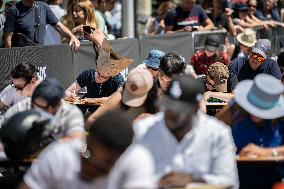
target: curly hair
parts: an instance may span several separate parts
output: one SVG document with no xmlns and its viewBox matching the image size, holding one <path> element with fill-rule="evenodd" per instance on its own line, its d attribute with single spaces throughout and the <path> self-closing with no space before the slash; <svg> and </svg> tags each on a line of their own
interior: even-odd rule
<svg viewBox="0 0 284 189">
<path fill-rule="evenodd" d="M 227 66 L 224 64 L 220 62 L 216 62 L 212 64 L 208 69 L 208 74 L 210 78 L 215 79 L 213 78 L 218 78 L 220 80 L 224 79 L 228 79 L 229 77 L 229 71 L 228 66 Z"/>
</svg>

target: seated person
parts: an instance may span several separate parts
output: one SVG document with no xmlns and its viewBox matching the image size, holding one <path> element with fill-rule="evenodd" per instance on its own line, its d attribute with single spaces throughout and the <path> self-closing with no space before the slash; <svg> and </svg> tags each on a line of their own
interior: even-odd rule
<svg viewBox="0 0 284 189">
<path fill-rule="evenodd" d="M 158 50 L 150 50 L 148 54 L 148 58 L 143 61 L 143 64 L 139 64 L 137 67 L 141 68 L 145 68 L 149 70 L 155 79 L 157 78 L 159 71 L 159 67 L 161 58 L 166 54 L 162 51 Z"/>
<path fill-rule="evenodd" d="M 89 116 L 88 121 L 89 122 L 95 121 L 98 117 L 108 110 L 115 109 L 119 109 L 123 110 L 130 116 L 134 118 L 138 118 L 142 115 L 145 115 L 146 113 L 151 114 L 156 113 L 154 103 L 157 97 L 157 86 L 154 86 L 153 78 L 150 72 L 143 68 L 136 68 L 130 71 L 124 84 L 123 88 L 112 94 L 108 100 L 96 110 L 93 114 Z"/>
<path fill-rule="evenodd" d="M 203 83 L 201 84 L 205 87 L 203 92 L 204 94 L 201 102 L 200 103 L 201 108 L 205 113 L 206 111 L 206 104 L 209 98 L 211 97 L 216 98 L 222 100 L 226 102 L 230 100 L 233 96 L 234 95 L 230 93 L 226 93 L 228 92 L 227 81 L 229 77 L 229 71 L 227 66 L 222 63 L 218 62 L 212 64 L 208 69 L 207 75 L 203 75 L 197 79 Z"/>
<path fill-rule="evenodd" d="M 248 79 L 254 79 L 255 76 L 261 73 L 264 73 L 269 74 L 279 79 L 281 78 L 281 73 L 276 61 L 270 58 L 271 46 L 271 42 L 267 39 L 259 39 L 255 44 L 251 52 L 248 57 L 243 57 L 237 58 L 233 60 L 229 67 L 230 76 L 228 81 L 229 85 L 228 86 L 230 87 L 229 91 L 233 91 L 238 82 Z"/>
<path fill-rule="evenodd" d="M 175 186 L 182 187 L 191 182 L 205 182 L 211 184 L 220 185 L 234 188 L 238 188 L 238 179 L 235 158 L 235 154 L 233 142 L 230 129 L 226 125 L 207 115 L 199 111 L 198 102 L 198 98 L 202 90 L 202 86 L 199 81 L 187 75 L 183 75 L 174 77 L 169 86 L 164 96 L 161 97 L 158 102 L 161 112 L 139 121 L 135 122 L 134 127 L 136 142 L 144 146 L 149 150 L 153 157 L 155 165 L 155 171 L 154 175 L 160 178 L 159 187 Z"/>
<path fill-rule="evenodd" d="M 217 114 L 217 118 L 229 124 L 232 128 L 232 132 L 238 155 L 252 158 L 261 157 L 275 157 L 279 155 L 284 155 L 283 137 L 284 133 L 284 121 L 280 119 L 284 116 L 284 101 L 282 93 L 284 92 L 284 88 L 280 81 L 268 74 L 259 74 L 252 80 L 241 81 L 237 86 L 235 90 L 235 100 L 231 102 L 229 106 Z M 283 177 L 284 169 L 280 167 L 270 171 L 263 169 L 250 169 L 245 167 L 240 170 L 240 179 L 242 180 L 247 184 L 251 184 L 251 188 L 271 188 L 271 184 L 276 181 L 280 181 Z M 281 172 L 277 172 L 279 168 Z"/>
<path fill-rule="evenodd" d="M 63 136 L 58 132 L 59 126 L 59 122 L 51 115 L 42 111 L 36 110 L 28 110 L 21 112 L 17 113 L 10 118 L 1 128 L 0 136 L 6 157 L 10 160 L 15 161 L 22 161 L 31 162 L 40 152 L 44 148 L 53 141 Z M 17 170 L 12 171 L 10 168 L 5 174 L 0 177 L 0 181 L 1 187 L 6 188 L 16 188 L 16 187 L 22 179 L 23 175 L 26 170 L 21 167 L 21 171 Z"/>
<path fill-rule="evenodd" d="M 159 94 L 164 93 L 167 89 L 173 76 L 183 74 L 185 70 L 185 65 L 184 58 L 177 54 L 173 52 L 171 52 L 166 54 L 162 57 L 160 61 L 158 78 L 157 83 L 158 81 L 158 86 L 160 89 L 158 93 Z"/>
<path fill-rule="evenodd" d="M 20 63 L 11 71 L 11 84 L 6 87 L 5 88 L 1 93 L 0 96 L 0 111 L 3 111 L 7 109 L 21 100 L 26 98 L 29 96 L 31 96 L 34 89 L 41 81 L 39 79 L 37 75 L 37 68 L 33 65 L 32 64 Z"/>
<path fill-rule="evenodd" d="M 198 6 L 194 5 L 196 4 L 196 0 L 180 0 L 180 2 L 177 7 L 168 13 L 164 20 L 165 24 L 165 31 L 167 32 L 188 31 L 193 31 L 195 26 L 196 28 L 197 26 L 197 30 L 201 31 L 202 30 L 209 30 L 214 28 L 214 24 L 213 23 L 202 8 Z"/>
<path fill-rule="evenodd" d="M 279 67 L 282 74 L 281 79 L 282 82 L 284 82 L 284 52 L 282 52 L 278 55 L 277 62 Z"/>
<path fill-rule="evenodd" d="M 83 97 L 83 102 L 91 104 L 103 104 L 108 98 L 112 94 L 120 87 L 122 86 L 124 81 L 123 76 L 119 73 L 129 66 L 134 61 L 131 59 L 121 57 L 114 52 L 112 50 L 108 42 L 105 39 L 102 46 L 99 50 L 99 54 L 97 62 L 97 66 L 96 69 L 88 69 L 84 71 L 79 75 L 74 83 L 70 86 L 68 88 L 65 93 L 65 100 L 76 102 L 74 101 L 78 100 L 77 95 L 81 88 L 86 87 L 87 93 Z M 99 106 L 85 106 L 82 110 L 83 114 L 87 113 L 91 113 L 95 111 Z"/>
<path fill-rule="evenodd" d="M 223 52 L 218 52 L 218 49 L 220 45 L 220 39 L 218 36 L 212 35 L 210 35 L 206 37 L 205 44 L 205 49 L 202 51 L 198 51 L 192 56 L 191 61 L 191 65 L 193 65 L 195 72 L 198 75 L 202 75 L 202 74 L 206 75 L 208 70 L 208 67 L 212 64 L 216 62 L 220 62 L 226 65 L 228 65 L 231 63 L 227 54 Z"/>
<path fill-rule="evenodd" d="M 119 111 L 110 111 L 103 115 L 94 122 L 89 129 L 89 133 L 85 140 L 71 140 L 64 142 L 56 142 L 47 147 L 38 157 L 38 162 L 33 163 L 30 170 L 24 176 L 23 182 L 19 188 L 21 189 L 36 188 L 44 188 L 49 189 L 53 188 L 68 189 L 76 189 L 80 188 L 89 189 L 99 189 L 106 188 L 107 184 L 107 175 L 121 155 L 128 147 L 132 143 L 133 133 L 131 125 L 132 123 L 130 118 L 128 118 L 126 114 Z M 122 186 L 118 185 L 117 188 L 123 188 Z M 123 185 L 123 182 L 118 183 Z"/>
<path fill-rule="evenodd" d="M 8 110 L 1 119 L 0 127 L 11 117 L 16 113 L 31 109 L 40 109 L 51 114 L 60 121 L 61 124 L 60 131 L 66 138 L 81 137 L 85 135 L 84 126 L 84 121 L 83 116 L 80 110 L 74 105 L 68 103 L 63 100 L 64 94 L 64 90 L 62 86 L 57 79 L 45 79 L 36 87 L 31 97 L 23 100 L 14 105 L 10 108 Z"/>
</svg>

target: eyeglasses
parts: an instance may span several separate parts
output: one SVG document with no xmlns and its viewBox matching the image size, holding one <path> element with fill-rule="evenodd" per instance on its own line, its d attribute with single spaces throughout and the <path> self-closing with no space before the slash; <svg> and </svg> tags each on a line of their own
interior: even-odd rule
<svg viewBox="0 0 284 189">
<path fill-rule="evenodd" d="M 257 5 L 248 5 L 248 7 L 258 8 L 257 7 Z"/>
<path fill-rule="evenodd" d="M 30 81 L 25 83 L 25 85 L 23 86 L 19 86 L 14 84 L 12 80 L 11 82 L 11 86 L 15 88 L 16 90 L 23 91 L 26 86 L 30 83 Z"/>
<path fill-rule="evenodd" d="M 109 171 L 112 167 L 114 164 L 114 162 L 110 163 L 96 160 L 92 155 L 89 149 L 88 148 L 87 144 L 85 144 L 81 149 L 80 151 L 81 155 L 82 158 L 99 170 L 103 172 L 109 172 Z"/>
<path fill-rule="evenodd" d="M 154 71 L 158 71 L 158 68 L 155 68 L 147 65 L 146 68 Z"/>
<path fill-rule="evenodd" d="M 263 57 L 260 55 L 255 53 L 251 53 L 251 57 L 256 60 L 260 62 L 264 62 L 265 61 L 264 57 Z"/>
</svg>

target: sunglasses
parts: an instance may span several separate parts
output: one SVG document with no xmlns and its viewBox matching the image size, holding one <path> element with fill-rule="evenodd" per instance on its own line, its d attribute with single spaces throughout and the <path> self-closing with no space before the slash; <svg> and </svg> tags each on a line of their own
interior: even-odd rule
<svg viewBox="0 0 284 189">
<path fill-rule="evenodd" d="M 248 5 L 248 7 L 258 8 L 257 7 L 257 5 Z"/>
<path fill-rule="evenodd" d="M 11 82 L 11 86 L 15 88 L 15 89 L 19 91 L 23 91 L 26 86 L 30 83 L 30 81 L 25 83 L 25 85 L 23 86 L 19 86 L 14 84 L 12 80 Z"/>
<path fill-rule="evenodd" d="M 256 60 L 260 62 L 264 62 L 265 61 L 264 57 L 263 57 L 260 55 L 255 53 L 251 53 L 251 57 Z"/>
<path fill-rule="evenodd" d="M 147 65 L 146 68 L 154 71 L 158 71 L 158 68 L 155 68 Z"/>
<path fill-rule="evenodd" d="M 88 148 L 87 144 L 85 144 L 81 149 L 80 151 L 81 155 L 82 158 L 90 164 L 92 165 L 99 170 L 106 173 L 106 172 L 110 172 L 108 171 L 113 167 L 114 163 L 113 161 L 113 163 L 109 163 L 101 161 L 96 160 L 92 155 L 89 149 Z"/>
</svg>

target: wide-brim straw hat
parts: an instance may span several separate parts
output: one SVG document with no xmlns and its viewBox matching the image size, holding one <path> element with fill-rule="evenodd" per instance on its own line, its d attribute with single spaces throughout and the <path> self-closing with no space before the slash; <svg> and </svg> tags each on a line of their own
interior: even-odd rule
<svg viewBox="0 0 284 189">
<path fill-rule="evenodd" d="M 131 64 L 135 61 L 134 60 L 130 58 L 123 57 L 119 55 L 115 52 L 113 51 L 111 46 L 107 40 L 104 40 L 99 50 L 99 54 L 97 62 L 97 66 L 96 71 L 98 71 L 100 74 L 101 75 L 105 77 L 113 77 L 117 75 Z"/>
<path fill-rule="evenodd" d="M 249 47 L 253 47 L 255 44 L 257 40 L 256 39 L 256 32 L 252 31 L 254 30 L 249 29 L 245 29 L 244 32 L 241 33 L 237 35 L 237 39 L 239 43 L 245 46 Z"/>
</svg>

